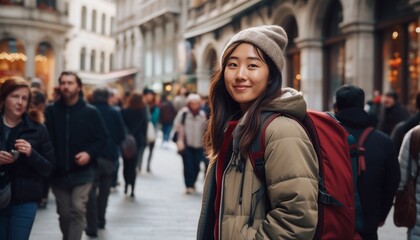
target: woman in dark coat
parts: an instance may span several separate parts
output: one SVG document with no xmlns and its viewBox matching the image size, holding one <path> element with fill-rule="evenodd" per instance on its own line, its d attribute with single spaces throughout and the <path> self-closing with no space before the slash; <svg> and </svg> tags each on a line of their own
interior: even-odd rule
<svg viewBox="0 0 420 240">
<path fill-rule="evenodd" d="M 40 114 L 28 114 L 31 97 L 31 93 L 28 83 L 22 79 L 8 79 L 0 86 L 0 104 L 2 121 L 0 121 L 0 172 L 4 173 L 8 181 L 10 181 L 12 190 L 11 201 L 7 207 L 0 210 L 0 239 L 29 239 L 30 234 L 36 214 L 37 206 L 37 202 L 43 197 L 43 178 L 47 177 L 52 172 L 54 160 L 54 154 L 47 130 L 41 122 Z"/>
<path fill-rule="evenodd" d="M 124 164 L 123 174 L 125 182 L 125 193 L 127 193 L 128 185 L 131 185 L 131 197 L 134 197 L 134 191 L 136 176 L 136 168 L 141 161 L 147 143 L 146 139 L 148 119 L 147 114 L 147 109 L 143 100 L 143 96 L 138 93 L 132 93 L 128 98 L 126 102 L 125 107 L 121 112 L 125 124 L 128 132 L 133 135 L 136 141 L 137 147 L 137 151 L 134 157 L 129 159 L 123 157 L 123 166 Z"/>
</svg>

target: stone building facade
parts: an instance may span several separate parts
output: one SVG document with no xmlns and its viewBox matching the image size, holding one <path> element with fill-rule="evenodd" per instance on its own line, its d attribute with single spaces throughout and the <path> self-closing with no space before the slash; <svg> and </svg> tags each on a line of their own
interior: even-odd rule
<svg viewBox="0 0 420 240">
<path fill-rule="evenodd" d="M 362 87 L 366 92 L 366 100 L 373 97 L 374 92 L 384 93 L 392 90 L 399 94 L 403 103 L 410 105 L 420 87 L 419 82 L 419 33 L 420 0 L 216 0 L 118 0 L 118 6 L 122 6 L 118 13 L 117 58 L 121 68 L 139 66 L 139 71 L 134 80 L 137 87 L 154 86 L 162 91 L 173 90 L 182 85 L 187 86 L 190 90 L 206 95 L 214 68 L 227 41 L 236 33 L 245 28 L 265 24 L 275 24 L 284 27 L 289 37 L 289 43 L 285 52 L 286 64 L 283 73 L 283 85 L 293 87 L 303 92 L 310 108 L 321 110 L 332 109 L 334 91 L 343 84 L 352 84 Z"/>
<path fill-rule="evenodd" d="M 101 84 L 108 79 L 115 80 L 112 74 L 108 74 L 112 69 L 115 40 L 111 35 L 114 30 L 116 9 L 115 0 L 97 0 L 93 1 L 73 0 L 0 0 L 0 80 L 12 76 L 19 76 L 29 79 L 39 79 L 51 99 L 53 88 L 57 83 L 59 74 L 64 70 L 75 71 L 80 75 L 84 83 L 95 85 Z"/>
</svg>

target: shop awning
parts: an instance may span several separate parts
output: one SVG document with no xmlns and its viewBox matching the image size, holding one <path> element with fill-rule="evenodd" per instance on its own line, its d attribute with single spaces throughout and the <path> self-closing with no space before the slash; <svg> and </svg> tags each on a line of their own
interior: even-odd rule
<svg viewBox="0 0 420 240">
<path fill-rule="evenodd" d="M 128 69 L 120 70 L 102 74 L 100 73 L 92 73 L 82 72 L 78 73 L 79 76 L 82 80 L 83 84 L 94 85 L 102 85 L 118 81 L 121 78 L 126 76 L 133 75 L 139 72 L 139 68 L 132 68 Z"/>
</svg>

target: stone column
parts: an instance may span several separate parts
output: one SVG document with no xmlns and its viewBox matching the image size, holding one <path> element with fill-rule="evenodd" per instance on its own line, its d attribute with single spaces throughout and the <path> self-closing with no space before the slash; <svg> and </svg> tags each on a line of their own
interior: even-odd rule
<svg viewBox="0 0 420 240">
<path fill-rule="evenodd" d="M 366 99 L 370 99 L 373 93 L 375 53 L 374 52 L 374 27 L 373 23 L 370 23 L 354 21 L 354 22 L 347 23 L 342 26 L 342 30 L 347 36 L 345 46 L 345 82 L 360 87 L 365 90 Z"/>
<path fill-rule="evenodd" d="M 35 53 L 36 49 L 35 42 L 33 41 L 27 41 L 27 43 L 25 47 L 25 55 L 27 56 L 27 60 L 25 64 L 25 77 L 34 77 L 35 75 Z"/>
<path fill-rule="evenodd" d="M 322 41 L 319 39 L 297 39 L 296 41 L 298 49 L 301 49 L 301 89 L 307 102 L 308 108 L 316 110 L 323 110 L 322 102 L 323 103 L 322 97 L 323 95 L 323 74 Z"/>
</svg>

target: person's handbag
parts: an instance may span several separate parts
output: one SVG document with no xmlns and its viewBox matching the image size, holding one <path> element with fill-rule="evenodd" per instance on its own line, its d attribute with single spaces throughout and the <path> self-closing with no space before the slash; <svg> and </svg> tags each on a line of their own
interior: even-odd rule
<svg viewBox="0 0 420 240">
<path fill-rule="evenodd" d="M 156 133 L 155 128 L 152 122 L 150 121 L 148 122 L 147 133 L 147 142 L 150 143 L 154 142 L 156 139 Z"/>
<path fill-rule="evenodd" d="M 9 204 L 11 199 L 11 185 L 10 181 L 7 180 L 5 176 L 5 172 L 0 172 L 0 209 L 6 208 Z"/>
<path fill-rule="evenodd" d="M 420 141 L 420 126 L 416 126 L 411 135 L 410 144 L 410 158 L 408 162 L 407 171 L 408 179 L 407 183 L 402 190 L 398 190 L 396 194 L 394 205 L 394 214 L 393 216 L 395 225 L 398 227 L 404 227 L 411 228 L 415 225 L 416 221 L 416 202 L 415 195 L 417 178 L 419 171 L 419 167 L 417 168 L 416 175 L 413 177 L 411 173 L 412 169 L 412 162 L 414 161 L 418 162 L 419 147 Z"/>
<path fill-rule="evenodd" d="M 123 141 L 121 145 L 123 159 L 130 159 L 134 157 L 137 151 L 137 144 L 135 139 L 133 135 L 132 135 L 127 132 Z"/>
</svg>

